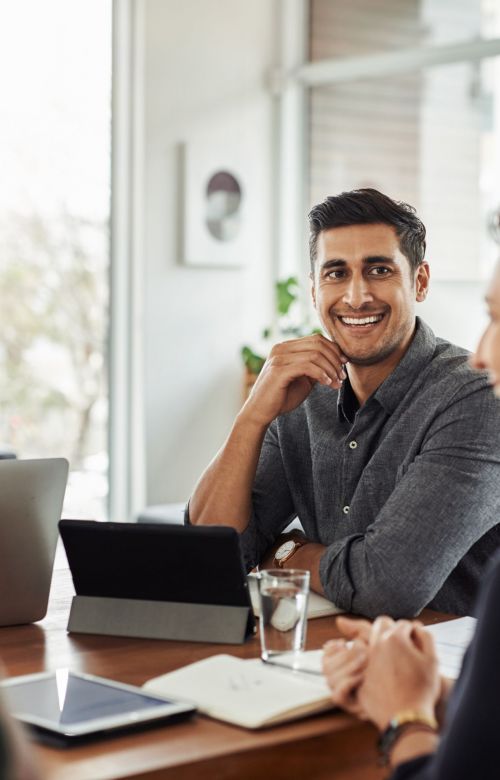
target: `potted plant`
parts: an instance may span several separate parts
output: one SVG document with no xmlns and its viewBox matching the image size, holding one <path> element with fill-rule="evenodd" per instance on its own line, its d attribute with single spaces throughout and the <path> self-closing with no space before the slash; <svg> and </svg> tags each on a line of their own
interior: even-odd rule
<svg viewBox="0 0 500 780">
<path fill-rule="evenodd" d="M 277 341 L 300 337 L 314 333 L 321 332 L 319 328 L 313 327 L 308 319 L 304 319 L 300 302 L 300 290 L 297 277 L 291 276 L 286 279 L 277 281 L 275 285 L 276 321 L 276 328 L 266 327 L 262 334 L 263 343 L 270 347 Z M 249 394 L 266 360 L 266 356 L 254 351 L 249 345 L 244 345 L 241 349 L 241 354 L 245 368 L 245 398 Z"/>
</svg>

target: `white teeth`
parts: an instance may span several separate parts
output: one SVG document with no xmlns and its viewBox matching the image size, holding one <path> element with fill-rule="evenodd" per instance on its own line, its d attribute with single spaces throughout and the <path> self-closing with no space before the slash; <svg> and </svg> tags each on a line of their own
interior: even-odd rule
<svg viewBox="0 0 500 780">
<path fill-rule="evenodd" d="M 340 317 L 341 321 L 346 324 L 351 325 L 365 325 L 375 323 L 381 320 L 383 315 L 377 315 L 375 316 L 371 316 L 362 318 Z"/>
</svg>

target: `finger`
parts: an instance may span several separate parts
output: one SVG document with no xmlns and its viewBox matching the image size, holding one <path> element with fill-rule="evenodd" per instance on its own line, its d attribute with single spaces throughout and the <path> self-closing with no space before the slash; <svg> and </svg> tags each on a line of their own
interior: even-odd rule
<svg viewBox="0 0 500 780">
<path fill-rule="evenodd" d="M 342 383 L 347 376 L 341 364 L 332 362 L 328 357 L 318 350 L 305 350 L 275 354 L 270 358 L 269 365 L 280 366 L 292 365 L 300 361 L 309 361 L 319 366 L 333 379 L 338 378 Z"/>
<path fill-rule="evenodd" d="M 417 657 L 423 653 L 421 635 L 416 633 L 423 630 L 418 628 L 413 622 L 400 620 L 393 627 L 382 634 L 380 641 L 387 645 L 395 647 L 397 653 L 405 652 L 411 656 Z"/>
<path fill-rule="evenodd" d="M 322 661 L 322 667 L 324 672 L 329 673 L 334 670 L 339 670 L 345 668 L 351 661 L 359 656 L 359 653 L 351 647 L 348 647 L 344 645 L 344 647 L 331 648 L 324 651 Z"/>
<path fill-rule="evenodd" d="M 433 636 L 421 625 L 415 625 L 412 634 L 413 640 L 417 648 L 430 657 L 437 657 L 436 648 Z"/>
<path fill-rule="evenodd" d="M 359 673 L 345 677 L 334 689 L 330 688 L 331 697 L 334 702 L 345 709 L 350 709 L 354 703 L 352 700 L 355 693 L 362 683 L 363 679 L 363 674 Z"/>
<path fill-rule="evenodd" d="M 369 638 L 372 628 L 372 626 L 370 622 L 366 620 L 355 620 L 347 617 L 339 616 L 336 620 L 336 626 L 344 637 L 351 639 L 360 638 L 367 642 Z"/>
<path fill-rule="evenodd" d="M 395 621 L 387 616 L 381 616 L 377 617 L 373 624 L 369 639 L 369 644 L 371 645 L 375 644 L 380 641 L 383 636 L 395 626 Z"/>
<path fill-rule="evenodd" d="M 304 349 L 304 345 L 311 348 L 320 348 L 329 352 L 333 359 L 339 359 L 342 364 L 349 362 L 348 358 L 341 350 L 338 344 L 322 334 L 315 334 L 297 339 L 293 339 L 282 342 L 275 346 L 279 348 L 288 349 L 292 351 Z"/>
<path fill-rule="evenodd" d="M 417 628 L 416 622 L 403 619 L 397 621 L 392 628 L 390 628 L 384 633 L 387 635 L 392 633 L 396 636 L 405 641 L 409 641 L 415 644 L 414 634 Z"/>
<path fill-rule="evenodd" d="M 349 358 L 343 353 L 339 345 L 334 341 L 320 334 L 319 339 L 322 346 L 323 346 L 334 356 L 333 359 L 338 358 L 343 366 L 344 366 L 349 362 Z"/>
<path fill-rule="evenodd" d="M 292 358 L 301 354 L 306 354 L 315 360 L 321 356 L 331 366 L 333 371 L 341 380 L 345 379 L 347 375 L 337 347 L 323 338 L 319 340 L 302 339 L 293 341 L 283 342 L 274 346 L 271 351 L 270 357 Z"/>
<path fill-rule="evenodd" d="M 280 365 L 288 365 L 299 360 L 310 361 L 322 367 L 325 372 L 334 379 L 338 379 L 340 383 L 346 379 L 347 375 L 342 365 L 338 360 L 332 361 L 328 354 L 324 354 L 319 350 L 302 350 L 300 351 L 276 353 L 270 357 L 269 364 Z"/>
<path fill-rule="evenodd" d="M 364 646 L 361 648 L 350 648 L 335 656 L 331 656 L 326 658 L 323 663 L 323 670 L 325 677 L 334 682 L 337 680 L 342 681 L 346 675 L 356 674 L 365 670 L 368 660 L 368 656 Z"/>
<path fill-rule="evenodd" d="M 346 641 L 343 639 L 336 639 L 332 640 L 328 640 L 323 646 L 323 657 L 326 657 L 331 654 L 336 654 L 346 648 Z"/>
<path fill-rule="evenodd" d="M 301 360 L 296 362 L 285 365 L 280 365 L 271 361 L 268 368 L 268 372 L 271 371 L 274 376 L 278 377 L 280 382 L 284 386 L 291 384 L 294 380 L 305 377 L 315 382 L 330 386 L 340 387 L 342 383 L 335 375 L 333 377 L 318 366 L 311 362 L 306 360 Z"/>
<path fill-rule="evenodd" d="M 353 689 L 360 686 L 364 677 L 364 670 L 358 669 L 351 672 L 344 672 L 340 677 L 324 677 L 332 694 L 337 701 L 352 693 Z"/>
</svg>

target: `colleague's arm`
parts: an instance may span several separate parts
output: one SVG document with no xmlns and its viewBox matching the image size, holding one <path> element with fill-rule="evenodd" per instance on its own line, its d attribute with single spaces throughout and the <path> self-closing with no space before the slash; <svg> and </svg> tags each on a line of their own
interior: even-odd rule
<svg viewBox="0 0 500 780">
<path fill-rule="evenodd" d="M 500 644 L 500 627 L 497 616 L 500 599 L 500 556 L 497 555 L 487 575 L 477 610 L 478 620 L 475 635 L 466 655 L 461 673 L 450 698 L 445 722 L 438 745 L 431 745 L 432 735 L 428 735 L 430 744 L 412 744 L 409 735 L 393 750 L 392 761 L 395 770 L 390 780 L 442 780 L 447 777 L 456 780 L 469 780 L 474 777 L 483 780 L 496 780 L 498 776 L 499 755 L 498 740 L 498 699 L 500 688 L 500 666 L 497 661 Z M 384 669 L 377 672 L 377 679 L 373 679 L 376 699 L 386 698 L 387 667 L 384 662 Z M 404 664 L 403 675 L 407 668 L 406 657 L 399 646 L 396 651 L 396 662 Z M 390 689 L 409 692 L 409 688 L 392 678 Z M 364 699 L 364 706 L 370 706 Z M 421 690 L 417 694 L 420 701 Z"/>
<path fill-rule="evenodd" d="M 409 721 L 401 730 L 388 756 L 393 767 L 407 761 L 433 752 L 438 746 L 437 729 L 430 730 L 428 724 L 435 720 L 435 711 L 441 688 L 436 650 L 432 636 L 421 625 L 407 621 L 400 621 L 388 627 L 383 624 L 383 620 L 378 619 L 373 626 L 368 645 L 369 656 L 362 683 L 359 688 L 358 696 L 361 709 L 382 733 L 395 718 Z"/>
<path fill-rule="evenodd" d="M 361 534 L 354 534 L 334 543 L 327 548 L 320 561 L 320 575 L 325 593 L 333 602 L 347 611 L 372 617 L 385 613 L 395 617 L 415 616 L 432 600 L 459 562 L 479 539 L 498 523 L 500 502 L 499 415 L 487 387 L 471 382 L 452 402 L 448 402 L 436 417 L 422 444 L 420 452 L 399 482 L 373 523 Z"/>
<path fill-rule="evenodd" d="M 477 612 L 478 621 L 474 638 L 467 652 L 462 669 L 451 696 L 444 728 L 439 746 L 434 754 L 399 764 L 391 780 L 441 780 L 446 777 L 455 780 L 469 780 L 474 777 L 483 780 L 495 780 L 498 776 L 499 755 L 498 740 L 498 699 L 500 688 L 500 667 L 498 663 L 498 653 L 500 646 L 500 627 L 497 616 L 500 599 L 500 558 L 498 554 L 487 575 Z"/>
<path fill-rule="evenodd" d="M 316 335 L 275 345 L 258 378 L 247 401 L 237 417 L 230 434 L 223 447 L 201 477 L 189 502 L 189 521 L 194 524 L 221 524 L 233 526 L 241 533 L 247 528 L 252 512 L 252 489 L 266 431 L 275 418 L 297 407 L 307 396 L 316 382 L 335 388 L 340 387 L 345 376 L 343 365 L 346 361 L 336 345 L 321 335 Z"/>
</svg>

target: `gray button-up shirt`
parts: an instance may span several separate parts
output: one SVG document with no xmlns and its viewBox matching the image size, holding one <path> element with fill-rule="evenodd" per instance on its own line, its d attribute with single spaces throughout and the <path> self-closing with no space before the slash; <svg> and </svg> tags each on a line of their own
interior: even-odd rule
<svg viewBox="0 0 500 780">
<path fill-rule="evenodd" d="M 300 407 L 274 420 L 264 440 L 253 490 L 253 513 L 248 527 L 241 537 L 247 567 L 252 568 L 294 516 L 300 517 L 307 539 L 327 546 L 320 563 L 320 577 L 327 597 L 347 611 L 367 615 L 413 616 L 426 606 L 459 615 L 469 613 L 486 563 L 500 542 L 500 409 L 483 374 L 471 370 L 466 351 L 434 336 L 430 328 L 418 318 L 414 339 L 397 367 L 360 409 L 348 379 L 340 391 L 317 384 Z"/>
</svg>

